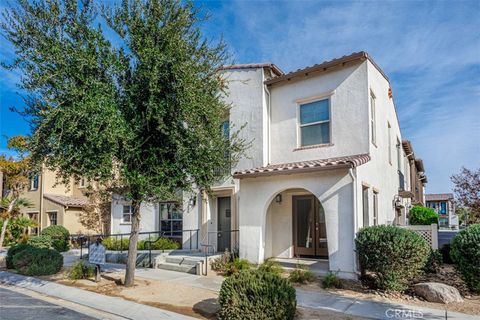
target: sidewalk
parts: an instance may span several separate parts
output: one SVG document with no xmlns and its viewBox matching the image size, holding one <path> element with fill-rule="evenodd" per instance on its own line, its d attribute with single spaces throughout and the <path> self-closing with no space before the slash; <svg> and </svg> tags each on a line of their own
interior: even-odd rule
<svg viewBox="0 0 480 320">
<path fill-rule="evenodd" d="M 41 280 L 36 278 L 19 275 L 4 271 L 0 271 L 0 282 L 30 290 L 50 296 L 73 302 L 82 305 L 112 314 L 134 320 L 143 320 L 147 319 L 158 320 L 171 320 L 176 319 L 181 320 L 196 319 L 187 316 L 157 308 L 114 297 L 107 296 L 84 290 L 47 281 Z"/>
</svg>

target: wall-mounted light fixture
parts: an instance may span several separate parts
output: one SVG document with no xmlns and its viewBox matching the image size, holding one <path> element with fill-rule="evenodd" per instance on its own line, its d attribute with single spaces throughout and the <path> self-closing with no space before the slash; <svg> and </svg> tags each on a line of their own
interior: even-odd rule
<svg viewBox="0 0 480 320">
<path fill-rule="evenodd" d="M 189 199 L 189 203 L 191 207 L 194 207 L 196 204 L 196 195 L 194 195 Z"/>
<path fill-rule="evenodd" d="M 279 204 L 282 202 L 282 196 L 281 194 L 277 194 L 275 198 L 275 202 Z"/>
</svg>

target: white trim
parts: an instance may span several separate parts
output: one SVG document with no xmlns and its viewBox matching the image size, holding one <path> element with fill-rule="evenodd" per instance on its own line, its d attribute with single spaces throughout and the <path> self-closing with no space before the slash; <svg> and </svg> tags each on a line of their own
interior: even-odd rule
<svg viewBox="0 0 480 320">
<path fill-rule="evenodd" d="M 301 99 L 298 99 L 295 101 L 296 105 L 296 149 L 306 148 L 316 146 L 333 145 L 332 124 L 332 97 L 336 90 L 323 94 Z M 325 120 L 304 124 L 300 124 L 300 110 L 301 106 L 307 104 L 323 100 L 328 100 L 329 120 Z M 316 144 L 312 145 L 302 145 L 301 136 L 301 128 L 303 127 L 321 124 L 329 122 L 329 141 L 325 143 Z"/>
<path fill-rule="evenodd" d="M 296 105 L 303 104 L 314 102 L 320 100 L 322 100 L 335 94 L 336 90 L 332 90 L 334 91 L 327 92 L 317 95 L 304 98 L 302 98 L 294 100 L 294 103 L 298 104 Z"/>
</svg>

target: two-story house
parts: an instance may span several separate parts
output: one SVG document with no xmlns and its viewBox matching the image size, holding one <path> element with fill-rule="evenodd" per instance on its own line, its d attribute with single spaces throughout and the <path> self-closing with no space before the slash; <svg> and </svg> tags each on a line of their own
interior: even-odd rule
<svg viewBox="0 0 480 320">
<path fill-rule="evenodd" d="M 439 227 L 458 227 L 459 224 L 458 217 L 455 212 L 455 206 L 454 197 L 452 193 L 447 193 L 443 194 L 425 194 L 426 206 L 430 208 L 434 209 L 439 216 Z"/>
<path fill-rule="evenodd" d="M 361 227 L 382 224 L 400 224 L 414 197 L 411 188 L 411 165 L 403 143 L 389 79 L 367 53 L 359 52 L 337 59 L 285 74 L 272 63 L 226 66 L 223 71 L 229 87 L 225 100 L 232 105 L 226 126 L 244 127 L 240 136 L 253 144 L 232 171 L 232 176 L 214 185 L 211 193 L 184 194 L 182 203 L 145 204 L 142 210 L 141 231 L 161 230 L 182 236 L 184 247 L 222 251 L 234 247 L 238 248 L 240 257 L 258 264 L 270 257 L 285 258 L 303 257 L 328 260 L 330 270 L 338 270 L 341 277 L 353 278 L 357 276 L 354 237 Z M 112 201 L 112 233 L 129 232 L 131 210 L 128 202 L 119 198 Z"/>
</svg>

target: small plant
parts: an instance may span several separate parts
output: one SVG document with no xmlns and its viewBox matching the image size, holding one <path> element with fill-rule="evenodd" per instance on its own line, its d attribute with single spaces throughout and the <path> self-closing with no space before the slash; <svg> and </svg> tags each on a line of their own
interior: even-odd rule
<svg viewBox="0 0 480 320">
<path fill-rule="evenodd" d="M 276 274 L 280 274 L 279 275 L 283 273 L 283 269 L 280 264 L 270 259 L 268 259 L 258 267 L 259 272 L 260 271 L 272 273 Z"/>
<path fill-rule="evenodd" d="M 441 252 L 437 250 L 430 249 L 430 254 L 426 263 L 423 269 L 426 273 L 438 273 L 443 264 L 443 258 Z"/>
<path fill-rule="evenodd" d="M 138 242 L 137 248 L 140 250 L 148 250 L 150 245 L 150 249 L 153 250 L 172 250 L 177 249 L 179 248 L 179 244 L 175 241 L 165 237 L 154 237 L 150 238 L 150 236 L 148 239 L 142 240 Z M 147 244 L 147 241 L 155 241 L 153 242 L 148 242 Z"/>
<path fill-rule="evenodd" d="M 91 278 L 95 276 L 95 267 L 91 265 L 89 265 L 82 260 L 79 260 L 71 267 L 68 273 L 68 277 L 73 280 L 86 279 Z"/>
<path fill-rule="evenodd" d="M 32 247 L 19 252 L 13 256 L 13 266 L 18 273 L 26 275 L 33 275 L 33 276 L 54 274 L 60 271 L 63 265 L 63 256 L 57 251 L 52 249 L 38 248 Z"/>
<path fill-rule="evenodd" d="M 337 277 L 338 271 L 334 273 L 334 272 L 329 271 L 326 276 L 322 279 L 322 284 L 323 288 L 333 288 L 331 287 L 337 288 L 341 288 L 342 286 L 341 280 Z"/>
<path fill-rule="evenodd" d="M 128 250 L 129 244 L 129 240 L 127 237 L 123 238 L 110 237 L 103 239 L 102 243 L 107 250 L 117 251 L 124 250 Z"/>
<path fill-rule="evenodd" d="M 230 276 L 237 273 L 241 271 L 249 270 L 251 268 L 251 264 L 248 261 L 248 260 L 236 258 L 229 264 L 229 266 L 226 272 L 225 273 L 226 276 Z"/>
<path fill-rule="evenodd" d="M 435 211 L 434 209 L 421 206 L 415 206 L 409 210 L 409 223 L 412 225 L 424 225 L 437 224 L 438 226 L 438 215 Z"/>
<path fill-rule="evenodd" d="M 7 253 L 6 260 L 6 265 L 8 269 L 13 269 L 14 267 L 13 262 L 13 256 L 20 252 L 27 249 L 32 248 L 32 246 L 31 245 L 23 244 L 19 244 L 11 247 L 9 249 Z"/>
<path fill-rule="evenodd" d="M 27 244 L 34 247 L 39 248 L 50 249 L 52 246 L 52 240 L 50 236 L 45 235 L 41 235 L 39 236 L 35 236 L 28 239 Z"/>
<path fill-rule="evenodd" d="M 227 319 L 232 320 L 255 319 L 289 320 L 294 319 L 296 308 L 296 295 L 295 290 L 288 281 L 277 274 L 255 270 L 250 270 L 237 273 L 226 279 L 222 284 L 219 297 L 220 310 L 217 317 L 222 320 Z"/>
<path fill-rule="evenodd" d="M 210 265 L 212 270 L 213 270 L 220 273 L 226 273 L 230 266 L 231 262 L 233 262 L 234 258 L 233 254 L 227 250 L 219 257 L 214 259 L 213 260 Z"/>
<path fill-rule="evenodd" d="M 288 278 L 290 282 L 295 283 L 302 283 L 302 284 L 314 281 L 315 277 L 313 273 L 305 266 L 297 266 L 297 268 L 291 272 L 290 273 Z"/>
<path fill-rule="evenodd" d="M 459 232 L 454 238 L 451 245 L 451 256 L 457 270 L 459 271 L 470 290 L 476 293 L 480 293 L 480 224 L 474 224 Z"/>
</svg>

